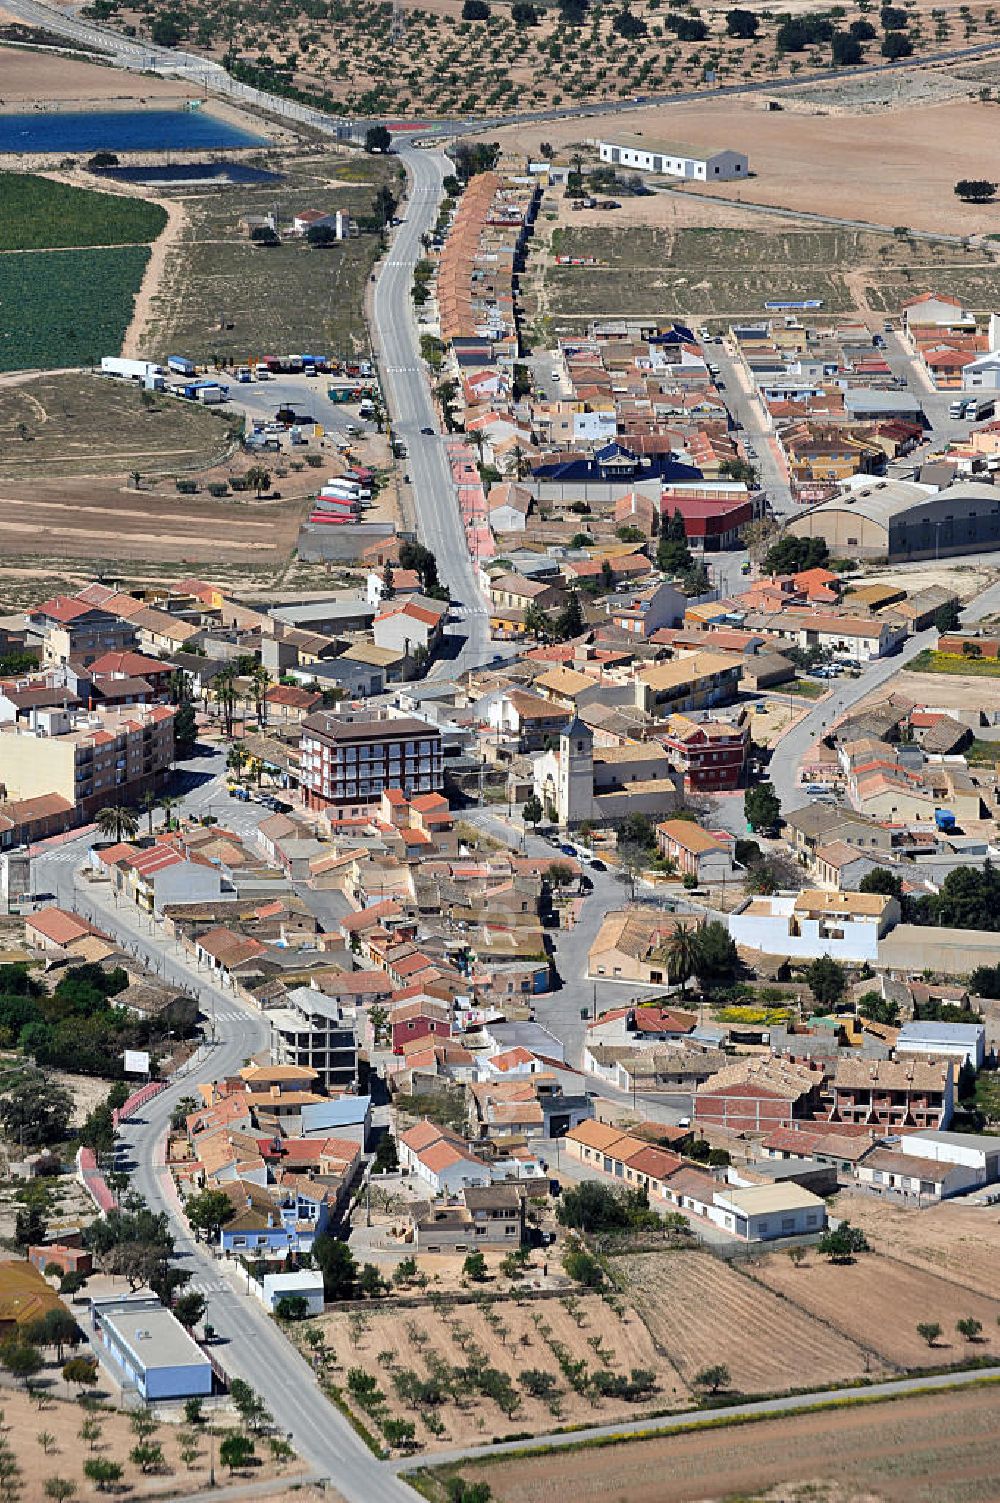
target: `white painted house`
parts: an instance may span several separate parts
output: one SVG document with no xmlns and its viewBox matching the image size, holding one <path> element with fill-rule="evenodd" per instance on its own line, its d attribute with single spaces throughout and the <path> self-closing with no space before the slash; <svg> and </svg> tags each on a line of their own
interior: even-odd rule
<svg viewBox="0 0 1000 1503">
<path fill-rule="evenodd" d="M 729 181 L 747 177 L 749 173 L 748 159 L 745 154 L 728 149 L 712 150 L 676 143 L 667 143 L 639 134 L 622 133 L 613 140 L 598 141 L 600 160 L 612 166 L 657 173 L 693 181 Z"/>
<path fill-rule="evenodd" d="M 794 1183 L 782 1183 L 773 1185 L 758 1185 L 742 1188 L 727 1186 L 716 1192 L 708 1216 L 714 1223 L 737 1238 L 748 1242 L 765 1241 L 824 1232 L 827 1224 L 826 1205 L 818 1196 Z"/>
<path fill-rule="evenodd" d="M 896 899 L 877 894 L 846 892 L 833 893 L 812 889 L 800 893 L 749 897 L 729 918 L 729 932 L 736 945 L 777 956 L 809 960 L 825 955 L 847 963 L 878 960 L 878 942 L 900 919 L 900 906 Z"/>
</svg>

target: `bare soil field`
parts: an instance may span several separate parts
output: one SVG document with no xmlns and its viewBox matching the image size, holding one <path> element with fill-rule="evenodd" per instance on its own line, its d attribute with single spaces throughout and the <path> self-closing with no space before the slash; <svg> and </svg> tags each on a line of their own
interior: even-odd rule
<svg viewBox="0 0 1000 1503">
<path fill-rule="evenodd" d="M 169 496 L 127 491 L 109 482 L 77 479 L 47 483 L 19 490 L 0 481 L 0 547 L 5 555 L 29 556 L 37 561 L 42 575 L 47 555 L 63 562 L 74 558 L 93 577 L 95 561 L 115 560 L 112 573 L 128 561 L 251 565 L 272 571 L 290 557 L 304 508 L 301 501 L 240 505 L 198 497 Z"/>
<path fill-rule="evenodd" d="M 961 1288 L 942 1277 L 875 1255 L 860 1256 L 854 1264 L 837 1266 L 813 1253 L 797 1269 L 786 1256 L 774 1254 L 755 1267 L 753 1276 L 819 1320 L 879 1354 L 888 1363 L 907 1369 L 963 1361 L 971 1355 L 988 1355 L 995 1345 L 1000 1302 Z M 956 1331 L 956 1322 L 968 1316 L 981 1321 L 982 1340 L 970 1345 Z M 916 1332 L 916 1322 L 936 1322 L 942 1327 L 942 1336 L 932 1349 Z"/>
<path fill-rule="evenodd" d="M 682 1251 L 639 1255 L 615 1260 L 615 1272 L 625 1293 L 634 1302 L 658 1349 L 670 1359 L 684 1381 L 690 1384 L 699 1371 L 719 1362 L 729 1367 L 734 1391 L 745 1393 L 770 1392 L 821 1385 L 861 1375 L 866 1371 L 866 1355 L 859 1345 L 776 1294 L 772 1296 L 730 1264 L 707 1253 Z M 877 1371 L 878 1365 L 869 1359 L 868 1371 Z"/>
<path fill-rule="evenodd" d="M 127 72 L 108 66 L 60 56 L 0 46 L 0 112 L 18 112 L 27 105 L 34 109 L 42 99 L 50 106 L 69 108 L 99 105 L 104 108 L 120 104 L 124 107 L 152 103 L 163 104 L 190 98 L 192 90 L 181 83 Z"/>
<path fill-rule="evenodd" d="M 976 710 L 988 703 L 994 708 L 1000 703 L 1000 683 L 980 676 L 946 673 L 926 673 L 905 671 L 892 684 L 918 703 L 948 709 Z"/>
<path fill-rule="evenodd" d="M 761 1492 L 784 1503 L 804 1498 L 853 1503 L 985 1503 L 1000 1496 L 995 1463 L 995 1433 L 1000 1420 L 1000 1390 L 987 1387 L 758 1423 L 752 1425 L 519 1460 L 464 1465 L 451 1471 L 470 1481 L 487 1480 L 495 1503 L 534 1503 L 547 1496 L 569 1497 L 581 1503 L 710 1503 L 714 1500 L 758 1498 Z"/>
<path fill-rule="evenodd" d="M 606 214 L 604 225 L 559 227 L 533 247 L 533 266 L 543 257 L 544 301 L 552 317 L 579 321 L 596 316 L 665 313 L 688 318 L 722 320 L 763 313 L 765 300 L 775 295 L 820 299 L 825 313 L 856 311 L 867 317 L 898 305 L 912 288 L 903 281 L 936 287 L 948 279 L 985 279 L 986 287 L 1000 281 L 1000 271 L 986 252 L 970 253 L 960 266 L 953 247 L 844 228 L 795 227 L 765 214 L 740 229 L 715 225 L 623 226 Z M 680 194 L 671 193 L 629 200 L 635 206 L 666 199 L 681 202 Z M 556 254 L 589 259 L 594 265 L 556 265 Z M 685 206 L 696 212 L 699 205 L 692 198 Z"/>
<path fill-rule="evenodd" d="M 410 1310 L 328 1314 L 314 1324 L 322 1330 L 329 1355 L 327 1372 L 348 1399 L 346 1374 L 354 1366 L 374 1375 L 387 1400 L 386 1415 L 417 1421 L 417 1441 L 428 1450 L 472 1444 L 511 1433 L 543 1433 L 561 1425 L 600 1423 L 684 1404 L 689 1394 L 670 1361 L 659 1353 L 636 1313 L 622 1306 L 620 1315 L 598 1296 L 517 1301 L 513 1297 L 459 1305 L 446 1301 Z M 444 1371 L 443 1363 L 451 1370 L 484 1364 L 508 1376 L 520 1399 L 509 1418 L 493 1398 L 460 1387 L 458 1396 L 430 1409 L 399 1397 L 393 1380 L 407 1368 L 426 1380 Z M 576 1392 L 560 1371 L 556 1349 L 591 1373 L 602 1370 L 627 1378 L 634 1367 L 654 1371 L 657 1386 L 645 1402 L 633 1403 Z M 556 1385 L 548 1398 L 532 1397 L 519 1383 L 519 1376 L 531 1368 L 552 1374 Z M 443 1421 L 443 1431 L 435 1436 L 424 1422 L 427 1415 Z M 371 1428 L 374 1419 L 357 1407 L 358 1417 Z"/>
<path fill-rule="evenodd" d="M 203 1431 L 196 1434 L 193 1443 L 196 1453 L 189 1466 L 182 1460 L 182 1436 L 192 1433 L 177 1424 L 163 1423 L 149 1440 L 162 1446 L 163 1468 L 145 1474 L 128 1457 L 137 1440 L 127 1414 L 110 1408 L 96 1412 L 101 1434 L 91 1444 L 78 1438 L 86 1414 L 75 1401 L 62 1393 L 66 1388 L 54 1367 L 51 1374 L 39 1374 L 39 1385 L 51 1376 L 52 1399 L 41 1412 L 26 1394 L 5 1384 L 0 1391 L 4 1438 L 22 1468 L 20 1503 L 44 1503 L 46 1480 L 55 1476 L 75 1482 L 78 1496 L 94 1497 L 94 1484 L 85 1478 L 84 1465 L 91 1456 L 124 1465 L 123 1487 L 129 1497 L 189 1496 L 209 1486 L 210 1441 Z M 256 1464 L 232 1479 L 234 1484 L 263 1481 L 288 1475 L 290 1479 L 305 1469 L 296 1459 L 277 1468 L 271 1460 L 266 1439 L 256 1441 Z M 226 1470 L 218 1467 L 218 1431 L 215 1438 L 216 1470 L 220 1482 L 226 1484 Z M 224 1417 L 224 1428 L 237 1428 L 234 1416 Z M 47 1450 L 38 1442 L 42 1432 L 50 1437 Z"/>
<path fill-rule="evenodd" d="M 622 129 L 664 141 L 693 141 L 708 147 L 734 146 L 748 154 L 752 177 L 739 182 L 684 186 L 684 196 L 755 203 L 872 222 L 963 235 L 1000 232 L 1000 203 L 964 204 L 954 195 L 954 182 L 968 175 L 970 161 L 990 179 L 1000 178 L 1000 149 L 997 144 L 998 106 L 969 98 L 851 113 L 824 108 L 768 111 L 758 103 L 721 100 L 658 106 L 630 112 Z M 561 151 L 586 138 L 596 142 L 603 128 L 612 138 L 615 126 L 571 120 L 507 128 L 496 135 L 512 151 L 533 154 L 544 139 Z"/>
<path fill-rule="evenodd" d="M 848 1190 L 839 1196 L 833 1208 L 837 1217 L 845 1217 L 863 1230 L 873 1248 L 919 1269 L 926 1269 L 994 1300 L 1000 1300 L 1000 1211 L 995 1207 L 978 1207 L 951 1201 L 915 1213 Z"/>
<path fill-rule="evenodd" d="M 0 481 L 33 479 L 43 473 L 46 477 L 115 475 L 123 478 L 134 469 L 142 474 L 201 470 L 216 465 L 231 446 L 231 415 L 160 394 L 141 393 L 136 386 L 83 373 L 0 379 Z"/>
</svg>

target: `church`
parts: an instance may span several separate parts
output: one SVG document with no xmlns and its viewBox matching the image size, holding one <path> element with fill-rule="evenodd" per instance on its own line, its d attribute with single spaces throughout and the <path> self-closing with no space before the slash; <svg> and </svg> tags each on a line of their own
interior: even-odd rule
<svg viewBox="0 0 1000 1503">
<path fill-rule="evenodd" d="M 595 747 L 593 730 L 577 715 L 560 732 L 558 746 L 533 758 L 534 792 L 548 816 L 554 810 L 560 827 L 572 829 L 587 821 L 597 824 L 612 824 L 638 812 L 657 818 L 668 815 L 684 801 L 680 775 L 672 769 L 667 752 L 659 742 L 626 741 L 623 745 Z"/>
</svg>

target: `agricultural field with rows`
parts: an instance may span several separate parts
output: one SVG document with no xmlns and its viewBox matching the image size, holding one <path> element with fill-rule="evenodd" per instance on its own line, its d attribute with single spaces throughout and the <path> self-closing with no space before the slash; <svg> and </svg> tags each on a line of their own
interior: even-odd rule
<svg viewBox="0 0 1000 1503">
<path fill-rule="evenodd" d="M 0 370 L 7 371 L 87 365 L 119 350 L 132 315 L 133 304 L 151 251 L 146 244 L 107 249 L 83 249 L 0 255 Z"/>
<path fill-rule="evenodd" d="M 158 205 L 136 198 L 92 191 L 33 175 L 0 173 L 0 202 L 4 206 L 0 221 L 0 252 L 55 249 L 62 247 L 116 246 L 148 243 L 158 236 L 166 224 L 166 212 Z"/>
</svg>

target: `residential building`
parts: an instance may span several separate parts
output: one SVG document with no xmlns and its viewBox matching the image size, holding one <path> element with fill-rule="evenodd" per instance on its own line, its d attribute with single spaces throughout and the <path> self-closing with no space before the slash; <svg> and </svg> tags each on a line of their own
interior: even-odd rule
<svg viewBox="0 0 1000 1503">
<path fill-rule="evenodd" d="M 92 1345 L 116 1382 L 123 1387 L 134 1387 L 145 1403 L 211 1395 L 214 1377 L 210 1359 L 170 1311 L 155 1296 L 136 1294 L 90 1300 L 90 1323 L 93 1334 Z"/>
<path fill-rule="evenodd" d="M 513 1186 L 507 1184 L 465 1188 L 459 1202 L 444 1204 L 416 1204 L 410 1214 L 414 1249 L 426 1253 L 453 1253 L 460 1255 L 490 1247 L 519 1248 L 524 1238 L 525 1197 Z"/>
<path fill-rule="evenodd" d="M 672 765 L 682 776 L 686 793 L 708 793 L 737 789 L 742 783 L 750 739 L 750 728 L 745 714 L 741 713 L 732 721 L 715 718 L 703 712 L 689 715 L 673 714 L 669 716 L 666 731 L 657 731 L 657 738 L 668 752 Z"/>
<path fill-rule="evenodd" d="M 518 750 L 524 752 L 540 751 L 547 742 L 554 743 L 573 716 L 570 710 L 536 694 L 520 689 L 509 689 L 492 698 L 487 706 L 487 722 L 496 732 L 509 734 L 517 738 Z"/>
<path fill-rule="evenodd" d="M 500 576 L 490 581 L 489 590 L 490 600 L 497 606 L 524 611 L 531 605 L 547 611 L 559 607 L 565 598 L 564 592 L 560 586 L 529 578 L 512 572 Z"/>
<path fill-rule="evenodd" d="M 711 832 L 703 829 L 691 820 L 667 820 L 656 826 L 657 845 L 660 855 L 674 862 L 680 875 L 694 877 L 698 883 L 724 882 L 736 876 L 732 853 L 732 839 L 728 834 Z"/>
<path fill-rule="evenodd" d="M 19 1330 L 41 1320 L 52 1310 L 64 1311 L 65 1307 L 57 1294 L 34 1263 L 16 1257 L 0 1261 L 0 1342 L 16 1337 Z"/>
<path fill-rule="evenodd" d="M 337 713 L 326 711 L 307 717 L 302 726 L 300 781 L 305 792 L 307 808 L 322 810 L 336 808 L 341 817 L 365 813 L 387 788 L 400 788 L 409 799 L 420 793 L 439 792 L 444 784 L 442 734 L 437 725 L 412 717 L 393 715 L 384 710 Z"/>
<path fill-rule="evenodd" d="M 729 918 L 729 933 L 737 945 L 769 955 L 813 959 L 825 954 L 845 962 L 874 962 L 878 959 L 879 942 L 900 919 L 900 905 L 894 897 L 858 892 L 829 892 L 808 888 L 801 893 L 750 897 Z"/>
<path fill-rule="evenodd" d="M 493 1177 L 489 1165 L 472 1153 L 464 1139 L 449 1129 L 424 1121 L 400 1135 L 397 1141 L 398 1156 L 401 1169 L 427 1184 L 434 1195 L 461 1191 L 469 1187 L 491 1185 Z"/>
<path fill-rule="evenodd" d="M 799 1185 L 787 1182 L 773 1185 L 756 1185 L 745 1188 L 727 1188 L 715 1194 L 714 1205 L 722 1215 L 711 1219 L 720 1221 L 723 1228 L 741 1240 L 749 1242 L 770 1241 L 782 1238 L 819 1234 L 825 1230 L 827 1223 L 826 1205 L 821 1198 Z"/>
<path fill-rule="evenodd" d="M 174 755 L 173 727 L 175 711 L 172 707 L 156 705 L 122 710 L 75 712 L 43 709 L 33 713 L 30 724 L 13 723 L 0 726 L 0 781 L 9 799 L 20 800 L 55 794 L 72 804 L 80 818 L 89 819 L 108 804 L 139 804 L 144 794 L 159 789 L 167 779 Z"/>
<path fill-rule="evenodd" d="M 270 1027 L 270 1055 L 272 1064 L 300 1066 L 313 1072 L 325 1091 L 356 1088 L 358 1076 L 358 1047 L 355 1029 L 355 1011 L 313 987 L 299 985 L 285 995 L 281 1006 L 268 1009 L 266 1017 Z"/>
<path fill-rule="evenodd" d="M 42 660 L 44 664 L 66 664 L 72 659 L 86 667 L 107 652 L 125 651 L 134 647 L 136 640 L 136 628 L 109 609 L 89 604 L 74 596 L 55 596 L 30 610 L 26 614 L 30 634 L 42 642 Z M 140 602 L 133 602 L 138 610 Z"/>
<path fill-rule="evenodd" d="M 830 1120 L 841 1122 L 876 1126 L 883 1129 L 909 1127 L 925 1129 L 948 1128 L 953 1111 L 955 1066 L 954 1060 L 925 1060 L 912 1057 L 893 1061 L 881 1059 L 847 1058 L 838 1060 L 829 1089 L 831 1103 Z"/>
<path fill-rule="evenodd" d="M 739 1059 L 726 1065 L 698 1087 L 695 1099 L 695 1119 L 699 1124 L 714 1125 L 738 1132 L 770 1131 L 797 1118 L 808 1118 L 821 1109 L 821 1095 L 825 1074 L 823 1064 L 808 1059 L 794 1060 L 767 1056 L 753 1056 Z"/>
<path fill-rule="evenodd" d="M 615 626 L 642 640 L 649 640 L 657 631 L 677 625 L 682 619 L 687 601 L 685 596 L 670 581 L 660 580 L 639 589 L 625 589 L 618 592 L 607 604 L 608 615 Z"/>
<path fill-rule="evenodd" d="M 666 952 L 671 937 L 677 928 L 693 921 L 645 908 L 628 908 L 607 913 L 588 955 L 588 975 L 592 977 L 659 985 L 667 984 Z"/>
<path fill-rule="evenodd" d="M 636 677 L 636 703 L 638 707 L 662 718 L 672 713 L 681 713 L 733 702 L 737 697 L 742 665 L 734 656 L 705 649 L 640 669 Z"/>
<path fill-rule="evenodd" d="M 448 612 L 448 602 L 436 601 L 422 595 L 394 598 L 382 604 L 373 622 L 373 635 L 375 646 L 399 652 L 405 657 L 423 662 L 434 655 L 441 641 L 444 621 Z"/>
</svg>

